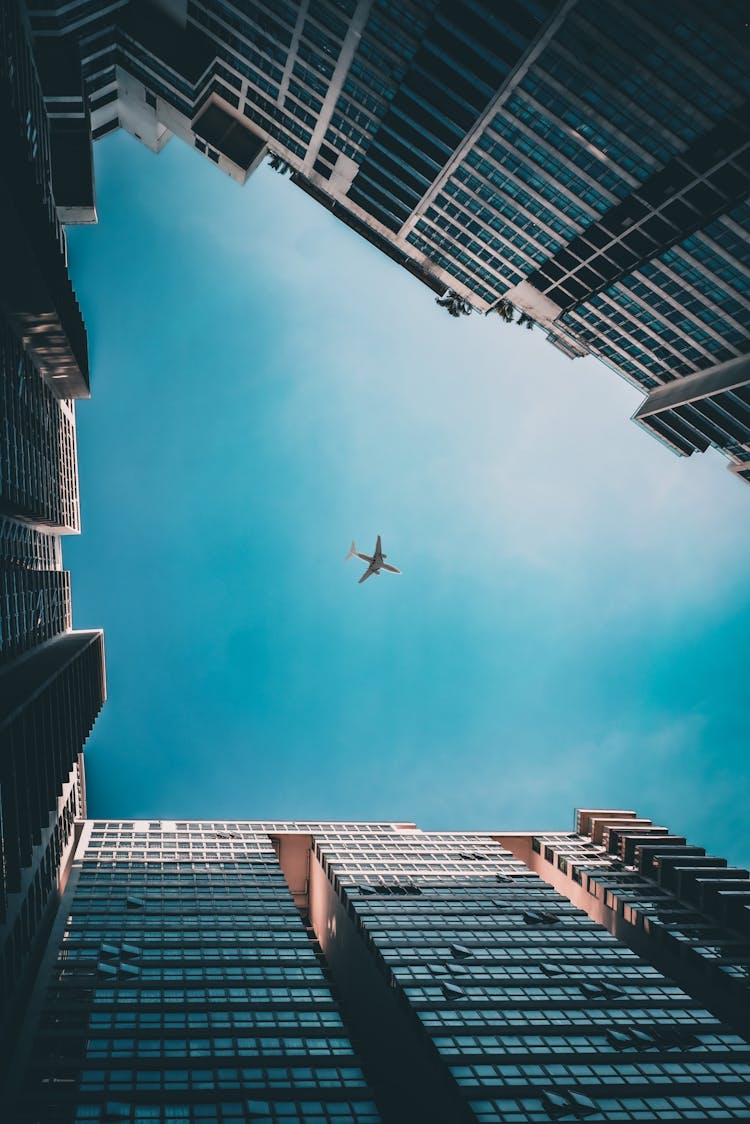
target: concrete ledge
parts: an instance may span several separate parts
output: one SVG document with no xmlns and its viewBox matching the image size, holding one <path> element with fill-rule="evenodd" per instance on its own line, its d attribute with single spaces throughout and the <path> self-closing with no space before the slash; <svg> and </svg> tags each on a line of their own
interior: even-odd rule
<svg viewBox="0 0 750 1124">
<path fill-rule="evenodd" d="M 663 411 L 750 383 L 750 356 L 743 356 L 704 370 L 698 371 L 657 388 L 650 393 L 633 416 L 633 420 L 638 420 Z"/>
</svg>

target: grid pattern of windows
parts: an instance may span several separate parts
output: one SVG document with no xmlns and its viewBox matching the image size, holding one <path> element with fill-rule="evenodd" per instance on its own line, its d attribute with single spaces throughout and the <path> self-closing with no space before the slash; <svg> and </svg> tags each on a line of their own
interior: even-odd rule
<svg viewBox="0 0 750 1124">
<path fill-rule="evenodd" d="M 705 1121 L 713 1120 L 720 1121 L 747 1119 L 750 1108 L 750 1095 L 721 1096 L 694 1096 L 614 1097 L 608 1096 L 593 1098 L 580 1093 L 565 1095 L 555 1091 L 542 1098 L 520 1098 L 485 1099 L 470 1102 L 477 1119 L 482 1124 L 521 1124 L 525 1122 L 546 1122 L 552 1119 L 587 1119 L 593 1122 L 604 1121 L 678 1121 L 682 1120 Z"/>
<path fill-rule="evenodd" d="M 62 566 L 59 534 L 79 531 L 79 511 L 74 404 L 70 398 L 87 393 L 87 350 L 84 324 L 67 272 L 65 235 L 53 194 L 48 114 L 28 32 L 25 5 L 13 2 L 0 5 L 0 100 L 3 106 L 3 193 L 5 222 L 0 330 L 0 1056 L 7 1059 L 15 1038 L 17 1015 L 30 983 L 30 974 L 73 844 L 73 822 L 83 812 L 77 760 L 103 698 L 101 637 L 71 634 L 70 581 Z"/>
<path fill-rule="evenodd" d="M 565 22 L 545 53 L 541 67 L 567 89 L 578 91 L 592 114 L 612 123 L 619 132 L 663 164 L 694 140 L 699 133 L 748 96 L 747 71 L 739 79 L 739 58 L 732 40 L 743 23 L 741 5 L 727 4 L 719 19 L 703 20 L 697 11 L 688 11 L 676 0 L 663 4 L 657 16 L 648 0 L 638 0 L 625 11 L 614 4 L 586 5 Z M 694 81 L 695 65 L 706 64 L 709 51 L 714 53 L 713 63 L 701 74 L 703 82 Z M 676 49 L 675 28 L 679 28 L 679 45 Z M 736 24 L 731 31 L 721 23 Z"/>
<path fill-rule="evenodd" d="M 626 818 L 614 821 L 601 833 L 582 822 L 580 835 L 551 834 L 533 838 L 533 848 L 543 861 L 539 868 L 541 874 L 563 874 L 608 911 L 636 931 L 657 935 L 662 957 L 668 958 L 676 978 L 706 980 L 706 999 L 716 1013 L 731 1016 L 738 1027 L 746 1027 L 750 1011 L 746 984 L 750 974 L 750 942 L 741 926 L 741 915 L 730 919 L 722 901 L 723 887 L 737 894 L 741 908 L 743 894 L 750 892 L 747 871 L 728 869 L 725 860 L 706 856 L 704 848 L 688 846 L 685 839 L 653 826 L 650 820 L 631 822 Z M 621 1046 L 631 1050 L 639 1045 L 624 1038 Z M 707 892 L 701 893 L 701 879 L 706 879 Z M 606 813 L 601 813 L 601 822 L 606 823 Z M 732 904 L 732 894 L 725 900 Z"/>
<path fill-rule="evenodd" d="M 23 1120 L 75 1112 L 75 1119 L 110 1119 L 108 1104 L 120 1105 L 114 1119 L 236 1119 L 377 1124 L 379 1118 L 352 1044 L 345 1031 L 324 962 L 291 897 L 266 826 L 235 823 L 87 822 L 60 915 L 57 960 L 49 976 L 37 1043 L 28 1076 Z M 153 1102 L 144 1118 L 143 1102 Z"/>
<path fill-rule="evenodd" d="M 21 891 L 24 871 L 34 860 L 35 848 L 48 825 L 50 814 L 55 812 L 62 789 L 78 759 L 104 698 L 102 634 L 97 632 L 71 632 L 54 638 L 51 642 L 28 653 L 22 661 L 11 661 L 0 669 L 0 742 L 4 751 L 0 756 L 0 831 L 2 835 L 2 884 L 7 895 Z"/>
<path fill-rule="evenodd" d="M 71 627 L 70 588 L 69 575 L 63 571 L 59 538 L 0 516 L 0 663 Z"/>
<path fill-rule="evenodd" d="M 75 820 L 84 813 L 83 792 L 77 763 L 87 737 L 104 697 L 102 636 L 98 633 L 66 633 L 27 653 L 23 660 L 5 661 L 0 672 L 0 855 L 0 1048 L 7 1059 L 17 1039 L 17 1016 L 31 982 L 29 972 L 57 903 L 56 896 L 72 853 Z M 49 576 L 63 576 L 57 570 Z"/>
<path fill-rule="evenodd" d="M 7 568 L 0 566 L 0 663 L 5 661 L 71 627 L 70 584 L 69 574 L 64 571 L 35 571 L 11 565 Z"/>
<path fill-rule="evenodd" d="M 131 1104 L 121 1101 L 110 1100 L 102 1104 L 78 1105 L 74 1118 L 76 1123 L 87 1121 L 131 1121 L 136 1124 L 147 1121 L 151 1124 L 172 1124 L 176 1121 L 186 1124 L 234 1124 L 250 1122 L 261 1124 L 379 1124 L 380 1118 L 372 1101 L 347 1100 L 343 1101 L 295 1101 L 273 1102 L 252 1098 L 252 1099 L 190 1104 L 171 1101 L 152 1104 L 146 1103 Z M 67 1120 L 66 1116 L 57 1116 L 57 1120 Z"/>
<path fill-rule="evenodd" d="M 14 565 L 31 570 L 62 570 L 62 563 L 60 543 L 59 537 L 42 532 L 13 520 L 0 517 L 0 564 L 7 566 Z"/>
<path fill-rule="evenodd" d="M 381 1007 L 374 1033 L 401 1041 L 402 1021 L 429 1049 L 432 1085 L 457 1109 L 451 1119 L 545 1121 L 581 1115 L 597 1120 L 744 1119 L 750 1079 L 750 1045 L 740 1036 L 555 891 L 487 833 L 424 833 L 412 825 L 218 821 L 86 821 L 54 934 L 56 958 L 46 977 L 19 1121 L 34 1120 L 284 1121 L 376 1124 L 381 1118 L 359 1062 L 372 1063 L 372 1042 L 358 1032 L 356 1049 L 342 1017 L 330 973 L 338 980 L 339 961 L 326 962 L 309 926 L 308 913 L 329 935 L 341 925 L 342 949 L 353 938 L 366 959 L 395 1007 Z M 532 840 L 539 860 L 564 873 L 586 863 L 595 879 L 615 874 L 603 845 L 584 835 L 557 833 Z M 286 879 L 303 856 L 308 886 L 298 907 Z M 613 829 L 605 841 L 619 852 L 629 847 L 627 832 Z M 391 1119 L 387 1091 L 375 1066 L 375 1096 L 384 1095 L 383 1120 Z"/>
<path fill-rule="evenodd" d="M 609 209 L 603 218 L 542 266 L 532 277 L 533 284 L 564 308 L 570 307 L 588 295 L 627 275 L 641 263 L 646 262 L 683 237 L 704 226 L 715 216 L 724 214 L 747 195 L 750 185 L 750 128 L 745 129 L 733 115 L 642 184 L 625 202 Z"/>
<path fill-rule="evenodd" d="M 729 454 L 738 467 L 750 460 L 750 388 L 746 385 L 724 392 L 708 395 L 698 400 L 638 419 L 640 424 L 651 431 L 665 443 L 679 453 L 689 455 L 696 450 L 705 451 L 711 444 Z"/>
<path fill-rule="evenodd" d="M 709 226 L 703 233 L 692 235 L 618 283 L 565 314 L 562 321 L 575 327 L 580 336 L 600 343 L 602 351 L 632 379 L 647 389 L 747 353 L 750 337 L 750 303 L 746 269 L 750 268 L 747 243 L 737 238 L 736 229 L 750 217 L 750 208 L 746 204 Z M 722 243 L 726 240 L 731 248 L 724 255 Z"/>
<path fill-rule="evenodd" d="M 487 835 L 407 832 L 395 838 L 373 831 L 369 840 L 316 834 L 316 855 L 367 946 L 380 963 L 388 982 L 421 1023 L 478 1121 L 562 1119 L 578 1115 L 597 1120 L 619 1120 L 632 1110 L 634 1119 L 696 1119 L 696 1114 L 720 1105 L 727 1119 L 743 1119 L 750 1072 L 750 1048 L 684 992 L 563 899 Z M 586 855 L 591 842 L 565 838 L 566 855 Z M 542 838 L 534 848 L 540 852 L 547 845 Z"/>
<path fill-rule="evenodd" d="M 563 315 L 563 321 L 575 331 L 578 338 L 596 348 L 632 381 L 647 390 L 747 354 L 750 341 L 749 243 L 739 233 L 750 217 L 750 207 L 745 203 L 697 234 L 692 235 L 610 288 Z M 642 419 L 642 423 L 679 453 L 688 454 L 714 445 L 739 462 L 750 460 L 750 391 L 741 385 Z"/>
<path fill-rule="evenodd" d="M 54 233 L 59 251 L 65 254 L 65 240 L 64 229 L 58 218 L 50 188 L 51 174 L 49 128 L 41 89 L 29 43 L 16 4 L 4 4 L 0 10 L 0 80 L 9 97 L 9 106 L 24 147 L 24 155 L 31 165 L 35 183 L 44 201 L 46 221 Z"/>
<path fill-rule="evenodd" d="M 74 413 L 72 403 L 62 402 L 53 395 L 4 321 L 0 320 L 0 484 L 0 505 L 4 514 L 63 531 L 76 532 L 80 526 Z"/>
<path fill-rule="evenodd" d="M 187 0 L 187 28 L 176 37 L 153 36 L 127 9 L 108 9 L 80 0 L 54 16 L 40 0 L 31 0 L 32 19 L 37 30 L 74 33 L 79 39 L 98 137 L 118 127 L 116 64 L 146 84 L 148 105 L 158 111 L 157 95 L 182 117 L 187 139 L 208 98 L 219 95 L 258 145 L 270 144 L 275 168 L 288 171 L 302 188 L 437 292 L 448 287 L 485 312 L 526 280 L 563 311 L 545 324 L 550 342 L 571 357 L 593 353 L 645 390 L 747 351 L 750 274 L 747 263 L 750 177 L 750 81 L 743 53 L 747 16 L 741 0 L 699 10 L 674 0 L 662 3 L 580 0 L 562 18 L 551 0 L 470 1 L 316 0 L 300 8 L 289 0 Z M 738 465 L 749 459 L 743 408 L 730 400 L 649 421 L 648 427 L 680 454 L 716 445 Z M 194 136 L 196 149 L 226 168 L 232 154 Z"/>
<path fill-rule="evenodd" d="M 0 85 L 4 106 L 4 206 L 6 225 L 4 260 L 8 262 L 3 303 L 25 350 L 58 393 L 70 397 L 87 396 L 88 366 L 85 326 L 67 274 L 66 241 L 52 191 L 51 151 L 47 111 L 21 4 L 5 3 L 0 11 Z"/>
<path fill-rule="evenodd" d="M 4 1007 L 13 995 L 16 983 L 25 970 L 36 930 L 43 917 L 52 893 L 57 888 L 61 868 L 71 845 L 74 822 L 83 812 L 77 767 L 75 765 L 65 786 L 62 806 L 52 828 L 48 830 L 32 868 L 26 874 L 23 885 L 9 893 L 7 883 L 3 882 L 0 906 L 0 1018 L 5 1014 Z"/>
</svg>

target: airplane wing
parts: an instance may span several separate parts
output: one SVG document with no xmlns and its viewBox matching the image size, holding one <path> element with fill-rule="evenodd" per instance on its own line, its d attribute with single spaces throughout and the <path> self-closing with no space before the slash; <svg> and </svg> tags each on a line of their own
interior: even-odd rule
<svg viewBox="0 0 750 1124">
<path fill-rule="evenodd" d="M 386 563 L 382 563 L 382 569 L 386 570 L 393 573 L 399 574 L 402 572 L 394 566 L 390 564 Z"/>
<path fill-rule="evenodd" d="M 375 571 L 371 566 L 359 579 L 358 584 L 360 584 L 367 580 Z"/>
<path fill-rule="evenodd" d="M 382 554 L 381 537 L 382 536 L 378 535 L 374 555 L 376 558 Z"/>
</svg>

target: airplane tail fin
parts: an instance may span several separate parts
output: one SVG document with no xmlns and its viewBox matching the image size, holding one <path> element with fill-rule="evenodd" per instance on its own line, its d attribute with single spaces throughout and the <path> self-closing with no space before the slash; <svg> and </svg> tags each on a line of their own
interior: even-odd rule
<svg viewBox="0 0 750 1124">
<path fill-rule="evenodd" d="M 353 556 L 355 555 L 356 551 L 356 545 L 354 540 L 352 540 L 351 547 L 345 559 L 345 560 L 349 560 Z"/>
</svg>

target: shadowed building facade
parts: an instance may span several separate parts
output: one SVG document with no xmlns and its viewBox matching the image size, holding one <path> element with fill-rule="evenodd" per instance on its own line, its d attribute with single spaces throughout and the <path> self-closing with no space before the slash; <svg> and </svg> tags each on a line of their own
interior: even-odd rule
<svg viewBox="0 0 750 1124">
<path fill-rule="evenodd" d="M 84 823 L 16 1059 L 14 1121 L 50 1124 L 57 1121 L 189 1121 L 335 1124 L 499 1122 L 745 1120 L 750 1117 L 750 1044 L 693 996 L 558 892 L 500 843 L 500 833 L 424 832 L 411 824 L 211 821 L 88 821 Z"/>
<path fill-rule="evenodd" d="M 404 5 L 387 0 L 251 0 L 132 0 L 97 6 L 82 0 L 27 0 L 37 42 L 50 75 L 46 91 L 70 217 L 92 218 L 91 154 L 83 143 L 89 110 L 94 139 L 121 126 L 156 152 L 175 134 L 242 183 L 268 153 L 274 165 L 352 228 L 439 293 L 451 292 L 450 311 L 496 311 L 542 327 L 552 343 L 570 357 L 595 354 L 646 394 L 635 420 L 679 455 L 716 446 L 740 479 L 750 479 L 750 251 L 750 52 L 746 5 L 740 0 L 710 6 L 687 1 L 614 0 L 412 0 Z M 55 51 L 69 59 L 80 50 L 81 68 L 66 67 L 67 100 Z"/>
<path fill-rule="evenodd" d="M 14 1 L 0 5 L 0 207 L 3 219 L 3 250 L 0 267 L 0 1069 L 4 1069 L 73 852 L 75 822 L 86 814 L 81 762 L 82 748 L 105 697 L 102 633 L 72 631 L 69 575 L 62 567 L 61 536 L 80 530 L 74 399 L 88 396 L 88 365 L 85 328 L 67 273 L 65 235 L 52 184 L 52 146 L 42 87 L 23 11 Z"/>
</svg>

